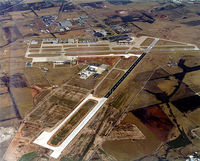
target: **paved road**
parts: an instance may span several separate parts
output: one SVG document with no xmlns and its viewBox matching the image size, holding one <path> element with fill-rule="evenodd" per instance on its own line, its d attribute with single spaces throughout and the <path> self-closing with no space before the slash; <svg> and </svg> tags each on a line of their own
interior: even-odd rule
<svg viewBox="0 0 200 161">
<path fill-rule="evenodd" d="M 107 98 L 112 94 L 123 81 L 130 73 L 137 65 L 143 58 L 147 53 L 149 53 L 152 48 L 157 42 L 159 40 L 157 37 L 152 43 L 140 57 L 135 61 L 127 71 L 120 79 L 110 90 L 104 97 Z"/>
</svg>

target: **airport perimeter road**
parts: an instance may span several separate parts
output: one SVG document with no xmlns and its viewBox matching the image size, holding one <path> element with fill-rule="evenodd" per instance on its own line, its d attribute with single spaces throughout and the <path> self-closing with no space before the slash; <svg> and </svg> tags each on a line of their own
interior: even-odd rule
<svg viewBox="0 0 200 161">
<path fill-rule="evenodd" d="M 110 90 L 104 97 L 107 98 L 112 94 L 123 81 L 130 73 L 137 65 L 147 53 L 151 52 L 150 51 L 153 47 L 158 41 L 160 39 L 156 38 L 152 43 L 140 57 L 135 61 L 127 71 L 120 79 Z"/>
</svg>

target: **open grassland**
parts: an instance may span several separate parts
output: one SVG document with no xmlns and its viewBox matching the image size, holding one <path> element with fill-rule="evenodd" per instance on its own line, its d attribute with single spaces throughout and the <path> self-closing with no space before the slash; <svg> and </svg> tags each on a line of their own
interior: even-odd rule
<svg viewBox="0 0 200 161">
<path fill-rule="evenodd" d="M 84 51 L 106 51 L 111 49 L 108 47 L 76 47 L 78 48 L 73 48 L 63 49 L 66 51 L 81 51 L 79 52 Z"/>
<path fill-rule="evenodd" d="M 121 77 L 124 73 L 123 71 L 116 70 L 112 70 L 110 74 L 109 72 L 109 74 L 105 79 L 98 87 L 95 92 L 95 95 L 99 97 L 103 97 L 109 90 Z"/>
<path fill-rule="evenodd" d="M 50 128 L 54 127 L 56 123 L 57 123 L 68 115 L 73 109 L 75 107 L 80 103 L 87 93 L 89 91 L 75 87 L 69 86 L 65 86 L 48 99 L 38 108 L 31 113 L 29 117 L 29 121 L 32 122 L 38 123 L 39 126 L 43 127 Z M 25 131 L 26 133 L 26 128 Z"/>
<path fill-rule="evenodd" d="M 131 50 L 138 50 L 140 49 L 136 47 L 132 47 Z"/>
<path fill-rule="evenodd" d="M 64 49 L 66 47 L 77 47 L 77 45 L 75 44 L 66 44 L 68 45 L 63 45 Z"/>
<path fill-rule="evenodd" d="M 113 50 L 126 50 L 130 48 L 128 47 L 126 47 L 120 46 L 118 47 L 112 47 Z"/>
<path fill-rule="evenodd" d="M 53 96 L 48 100 L 51 102 L 55 102 L 53 103 L 59 104 L 65 106 L 65 105 L 72 109 L 74 108 L 72 107 L 76 107 L 74 106 L 78 104 L 78 101 L 76 101 L 69 99 L 63 98 L 55 95 Z"/>
<path fill-rule="evenodd" d="M 109 46 L 109 44 L 90 44 L 90 46 L 96 46 L 94 47 L 98 46 L 96 47 L 101 46 Z"/>
<path fill-rule="evenodd" d="M 33 45 L 33 44 L 29 46 L 29 49 L 33 49 L 38 48 L 38 50 L 41 46 L 41 44 Z"/>
<path fill-rule="evenodd" d="M 0 117 L 2 120 L 12 118 L 17 117 L 15 112 L 14 107 L 12 104 L 11 106 L 7 106 L 3 107 L 0 108 Z M 0 125 L 2 125 L 3 122 L 2 121 Z"/>
<path fill-rule="evenodd" d="M 128 58 L 121 58 L 120 62 L 117 64 L 116 68 L 124 69 L 125 70 L 129 68 L 137 58 L 138 57 L 132 57 Z"/>
<path fill-rule="evenodd" d="M 108 74 L 109 75 L 105 78 L 108 79 L 115 80 L 119 78 L 120 76 L 124 74 L 124 72 L 120 70 L 114 69 Z"/>
<path fill-rule="evenodd" d="M 75 56 L 88 55 L 108 55 L 115 54 L 113 55 L 121 54 L 125 54 L 125 51 L 121 51 L 117 52 L 119 51 L 114 52 L 102 51 L 96 51 L 87 53 L 87 52 L 82 53 L 79 51 L 81 53 L 68 53 L 64 55 L 68 56 L 71 55 Z M 133 54 L 135 54 L 134 52 Z"/>
<path fill-rule="evenodd" d="M 179 42 L 181 43 L 177 42 L 170 41 L 164 40 L 159 40 L 156 44 L 155 46 L 168 45 L 184 45 L 184 43 L 183 43 Z"/>
<path fill-rule="evenodd" d="M 43 100 L 44 97 L 48 94 L 49 94 L 50 90 L 46 89 L 44 90 L 35 97 L 35 102 L 36 104 Z"/>
<path fill-rule="evenodd" d="M 194 46 L 190 46 L 184 45 L 179 46 L 175 45 L 177 46 L 156 46 L 151 49 L 178 49 L 191 48 L 191 49 L 195 47 Z"/>
<path fill-rule="evenodd" d="M 34 68 L 25 68 L 25 74 L 26 78 L 28 81 L 30 85 L 35 85 L 41 87 L 48 87 L 49 85 L 49 84 L 47 80 L 44 76 L 41 70 L 42 69 L 36 68 L 32 67 Z"/>
<path fill-rule="evenodd" d="M 36 159 L 40 158 L 39 157 L 39 156 L 36 152 L 33 152 L 25 154 L 18 160 L 21 161 L 30 161 Z"/>
<path fill-rule="evenodd" d="M 134 70 L 134 72 L 131 72 L 129 75 L 121 84 L 116 90 L 113 94 L 113 97 L 108 100 L 111 106 L 115 107 L 117 109 L 125 109 L 135 97 L 143 86 L 145 81 L 148 80 L 153 72 L 153 70 L 157 67 L 155 64 L 149 63 L 149 60 L 144 58 L 137 66 Z M 137 70 L 138 69 L 140 70 Z"/>
<path fill-rule="evenodd" d="M 153 152 L 160 144 L 161 143 L 157 137 L 143 124 L 132 114 L 130 113 L 129 112 L 122 122 L 123 123 L 131 123 L 137 126 L 145 136 L 145 139 L 137 140 L 121 140 L 109 141 L 105 141 L 102 146 L 104 151 L 108 154 L 111 155 L 118 160 L 123 161 L 132 160 L 136 160 L 145 155 L 147 155 Z"/>
<path fill-rule="evenodd" d="M 150 56 L 151 54 L 152 59 L 151 61 L 157 64 L 168 66 L 166 65 L 171 61 L 178 63 L 178 62 L 181 58 L 186 60 L 186 64 L 191 66 L 194 65 L 199 62 L 199 58 L 198 57 L 200 56 L 200 52 L 198 51 L 191 50 L 191 51 L 190 50 L 186 51 L 166 51 L 168 52 L 154 51 L 149 54 Z M 190 60 L 191 58 L 192 60 L 192 61 Z M 172 69 L 171 71 L 173 72 Z M 170 69 L 169 67 L 168 69 Z M 189 63 L 191 64 L 188 64 Z"/>
<path fill-rule="evenodd" d="M 144 40 L 140 45 L 141 46 L 149 46 L 154 40 L 154 38 L 148 38 Z"/>
<path fill-rule="evenodd" d="M 9 93 L 5 93 L 5 94 L 0 95 L 0 100 L 1 104 L 0 102 L 0 108 L 3 107 L 7 107 L 8 105 L 8 107 L 12 105 L 12 101 L 10 97 L 10 94 Z"/>
<path fill-rule="evenodd" d="M 170 119 L 168 117 L 162 110 L 158 105 L 152 105 L 154 106 L 149 106 L 142 108 L 141 108 L 131 111 L 134 115 L 135 116 L 149 129 L 150 129 L 153 134 L 158 137 L 158 139 L 164 142 L 168 140 L 169 135 L 171 131 L 174 126 Z"/>
<path fill-rule="evenodd" d="M 11 89 L 13 94 L 18 108 L 21 116 L 24 117 L 25 117 L 25 116 L 33 107 L 33 100 L 31 92 L 31 89 L 29 88 L 13 88 Z"/>
<path fill-rule="evenodd" d="M 61 54 L 51 54 L 47 53 L 49 54 L 42 53 L 40 54 L 29 54 L 28 57 L 50 57 L 61 56 Z M 34 52 L 35 52 L 35 51 L 34 50 Z M 36 50 L 36 52 L 37 52 L 37 51 Z"/>
<path fill-rule="evenodd" d="M 52 45 L 54 46 L 42 46 L 42 49 L 61 49 L 62 47 L 63 46 L 58 46 Z"/>
<path fill-rule="evenodd" d="M 41 50 L 36 48 L 34 49 L 29 49 L 30 55 L 31 53 L 32 52 L 39 52 Z"/>
<path fill-rule="evenodd" d="M 42 52 L 57 52 L 55 51 L 59 52 L 60 51 L 61 53 L 61 48 L 55 48 L 49 49 L 51 48 L 46 48 L 44 49 L 43 47 Z"/>
<path fill-rule="evenodd" d="M 200 92 L 200 71 L 193 71 L 195 72 L 187 73 L 183 81 L 193 90 L 197 93 Z"/>
<path fill-rule="evenodd" d="M 62 85 L 62 84 L 66 82 L 72 78 L 77 75 L 77 74 L 80 70 L 83 67 L 81 66 L 71 66 L 73 67 L 68 67 L 64 68 L 60 67 L 61 68 L 55 67 L 57 68 L 50 68 L 48 72 L 45 75 L 48 80 L 49 80 L 50 84 Z"/>
</svg>

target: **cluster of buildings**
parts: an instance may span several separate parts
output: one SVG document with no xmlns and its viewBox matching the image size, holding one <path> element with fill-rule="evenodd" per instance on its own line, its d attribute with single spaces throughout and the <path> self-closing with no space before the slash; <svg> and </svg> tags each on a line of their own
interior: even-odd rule
<svg viewBox="0 0 200 161">
<path fill-rule="evenodd" d="M 72 30 L 70 29 L 72 26 L 72 24 L 70 20 L 65 20 L 67 21 L 57 23 L 60 25 L 58 26 L 60 26 L 62 27 L 58 30 L 61 32 Z"/>
<path fill-rule="evenodd" d="M 59 39 L 57 38 L 45 38 L 44 37 L 43 42 L 51 42 L 53 44 L 58 44 L 59 43 Z"/>
<path fill-rule="evenodd" d="M 94 30 L 93 31 L 93 35 L 99 37 L 103 37 L 107 36 L 108 33 L 106 33 L 108 32 L 103 29 L 96 29 Z"/>
<path fill-rule="evenodd" d="M 70 38 L 66 39 L 51 38 L 46 38 L 42 40 L 44 41 L 42 42 L 51 42 L 52 44 L 67 43 L 71 44 L 72 43 L 95 43 L 99 40 L 95 39 L 90 40 L 88 39 L 82 40 Z M 36 43 L 39 41 L 33 40 L 32 39 L 31 44 Z"/>
<path fill-rule="evenodd" d="M 85 80 L 92 75 L 93 75 L 94 78 L 96 78 L 106 70 L 108 69 L 108 65 L 104 64 L 102 64 L 99 66 L 98 64 L 94 63 L 92 64 L 91 64 L 84 69 L 80 72 L 78 73 L 80 76 L 80 78 Z"/>
<path fill-rule="evenodd" d="M 71 44 L 76 43 L 97 43 L 98 41 L 98 39 L 83 39 L 81 40 L 74 38 L 61 39 L 55 38 L 46 38 L 42 39 L 42 41 L 45 45 L 45 43 L 52 44 L 60 44 L 67 43 Z M 41 40 L 31 40 L 27 42 L 25 42 L 30 44 L 32 45 L 36 45 L 39 44 Z"/>
<path fill-rule="evenodd" d="M 119 34 L 120 33 L 127 33 L 131 32 L 131 29 L 129 28 L 118 25 L 112 25 L 111 27 L 115 32 Z"/>
<path fill-rule="evenodd" d="M 135 37 L 131 34 L 124 34 L 126 35 L 122 35 L 109 37 L 109 40 L 112 42 L 116 42 L 120 44 L 133 44 L 134 42 Z"/>
<path fill-rule="evenodd" d="M 57 15 L 45 15 L 47 16 L 42 16 L 42 19 L 46 26 L 50 26 L 57 18 Z"/>
<path fill-rule="evenodd" d="M 183 2 L 187 2 L 189 4 L 193 4 L 197 2 L 198 4 L 200 1 L 200 0 L 169 0 L 172 2 L 177 4 L 181 4 Z"/>
<path fill-rule="evenodd" d="M 86 19 L 89 17 L 87 16 L 79 16 L 81 17 L 74 18 L 71 20 L 67 19 L 66 21 L 60 22 L 58 24 L 59 28 L 58 30 L 59 32 L 70 31 L 73 26 L 78 25 L 76 26 L 81 26 L 85 24 L 86 24 L 85 18 Z"/>
</svg>

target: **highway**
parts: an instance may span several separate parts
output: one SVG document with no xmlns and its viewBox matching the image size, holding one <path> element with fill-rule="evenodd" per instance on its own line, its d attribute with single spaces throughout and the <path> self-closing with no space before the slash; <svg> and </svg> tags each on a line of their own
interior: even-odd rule
<svg viewBox="0 0 200 161">
<path fill-rule="evenodd" d="M 137 65 L 144 57 L 147 53 L 149 53 L 152 48 L 157 42 L 159 40 L 157 37 L 152 43 L 140 57 L 135 61 L 127 71 L 120 79 L 110 90 L 104 97 L 107 98 L 112 94 L 123 81 L 130 73 Z"/>
</svg>

